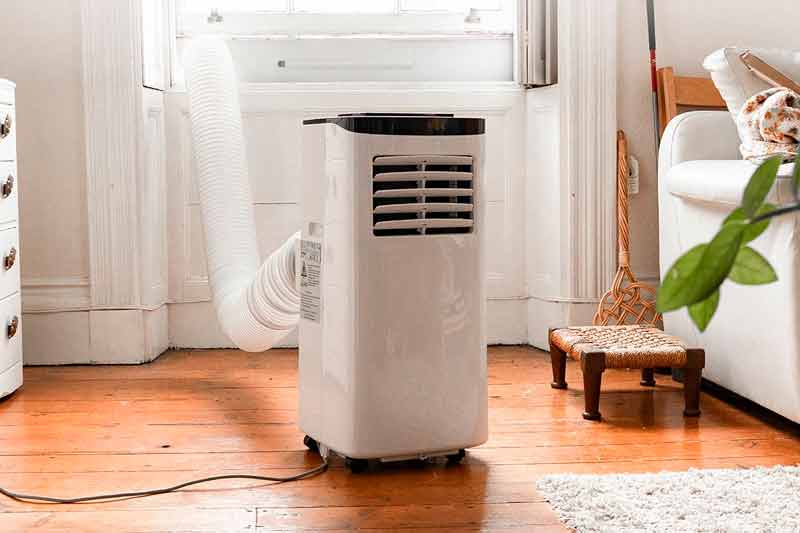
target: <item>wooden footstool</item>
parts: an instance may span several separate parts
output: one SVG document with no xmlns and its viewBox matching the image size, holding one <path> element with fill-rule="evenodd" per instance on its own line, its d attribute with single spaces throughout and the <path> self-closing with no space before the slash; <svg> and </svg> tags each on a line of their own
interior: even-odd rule
<svg viewBox="0 0 800 533">
<path fill-rule="evenodd" d="M 599 401 L 602 373 L 607 368 L 630 368 L 641 369 L 641 386 L 656 386 L 653 369 L 657 367 L 678 367 L 684 369 L 684 393 L 685 403 L 684 416 L 695 417 L 700 415 L 699 405 L 701 376 L 705 361 L 704 350 L 687 348 L 679 338 L 667 334 L 656 328 L 648 326 L 633 325 L 629 326 L 593 326 L 550 329 L 549 338 L 553 377 L 552 388 L 566 389 L 565 373 L 567 356 L 580 362 L 584 382 L 585 408 L 583 418 L 589 420 L 600 420 Z"/>
</svg>

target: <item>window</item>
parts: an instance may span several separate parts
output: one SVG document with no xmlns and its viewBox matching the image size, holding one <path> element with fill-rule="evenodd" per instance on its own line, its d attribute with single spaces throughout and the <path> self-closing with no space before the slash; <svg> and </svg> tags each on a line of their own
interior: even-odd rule
<svg viewBox="0 0 800 533">
<path fill-rule="evenodd" d="M 457 35 L 467 33 L 491 33 L 512 34 L 516 5 L 516 0 L 178 0 L 178 32 L 184 34 L 200 33 L 209 30 L 209 15 L 215 10 L 222 18 L 217 27 L 226 33 L 256 35 L 285 33 L 291 35 L 310 33 L 345 34 L 431 34 Z M 466 20 L 470 10 L 475 10 L 472 17 Z"/>
<path fill-rule="evenodd" d="M 394 0 L 369 0 L 365 1 L 353 0 L 338 1 L 334 2 L 327 0 L 294 0 L 289 8 L 291 12 L 300 13 L 391 13 L 394 9 Z"/>
<path fill-rule="evenodd" d="M 500 10 L 502 5 L 502 0 L 181 0 L 183 11 L 195 11 L 208 12 L 212 9 L 223 9 L 230 12 L 318 13 L 380 13 L 419 12 L 465 12 L 472 8 L 482 10 Z"/>
<path fill-rule="evenodd" d="M 193 36 L 212 32 L 227 35 L 241 81 L 253 83 L 287 81 L 291 82 L 338 81 L 513 81 L 514 41 L 517 0 L 174 0 L 176 4 L 176 30 L 177 38 L 173 79 L 178 86 L 182 77 L 180 65 L 182 50 Z"/>
</svg>

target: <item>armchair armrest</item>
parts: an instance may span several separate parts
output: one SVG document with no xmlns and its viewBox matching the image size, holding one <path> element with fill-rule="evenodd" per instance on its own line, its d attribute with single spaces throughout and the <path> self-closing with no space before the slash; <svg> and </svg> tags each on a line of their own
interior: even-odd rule
<svg viewBox="0 0 800 533">
<path fill-rule="evenodd" d="M 686 161 L 703 160 L 737 160 L 742 158 L 738 150 L 740 142 L 736 127 L 728 111 L 694 111 L 678 115 L 668 124 L 661 141 L 658 164 L 659 176 L 664 178 L 672 167 Z"/>
</svg>

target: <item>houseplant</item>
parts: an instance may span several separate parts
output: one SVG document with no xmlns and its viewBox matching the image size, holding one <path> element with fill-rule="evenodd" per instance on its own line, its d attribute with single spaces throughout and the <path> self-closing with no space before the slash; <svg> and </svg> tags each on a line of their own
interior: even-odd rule
<svg viewBox="0 0 800 533">
<path fill-rule="evenodd" d="M 663 313 L 686 307 L 692 320 L 700 331 L 705 331 L 716 311 L 720 301 L 721 286 L 726 279 L 738 284 L 755 285 L 771 283 L 777 280 L 775 270 L 761 254 L 748 245 L 766 230 L 772 218 L 800 210 L 800 159 L 795 163 L 792 175 L 794 202 L 779 206 L 766 202 L 767 196 L 775 182 L 782 162 L 782 155 L 765 159 L 757 168 L 745 188 L 740 205 L 724 220 L 720 229 L 711 241 L 697 245 L 678 258 L 665 275 L 657 296 L 657 310 Z"/>
</svg>

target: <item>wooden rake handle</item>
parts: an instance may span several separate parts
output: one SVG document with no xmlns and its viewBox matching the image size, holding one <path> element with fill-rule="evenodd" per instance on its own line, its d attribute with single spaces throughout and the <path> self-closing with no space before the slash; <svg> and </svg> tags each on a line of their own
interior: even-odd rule
<svg viewBox="0 0 800 533">
<path fill-rule="evenodd" d="M 617 131 L 617 151 L 618 155 L 617 176 L 617 210 L 618 232 L 618 259 L 619 267 L 629 267 L 630 259 L 629 248 L 630 250 L 628 191 L 628 178 L 629 170 L 627 157 L 628 157 L 627 141 L 623 130 Z"/>
</svg>

